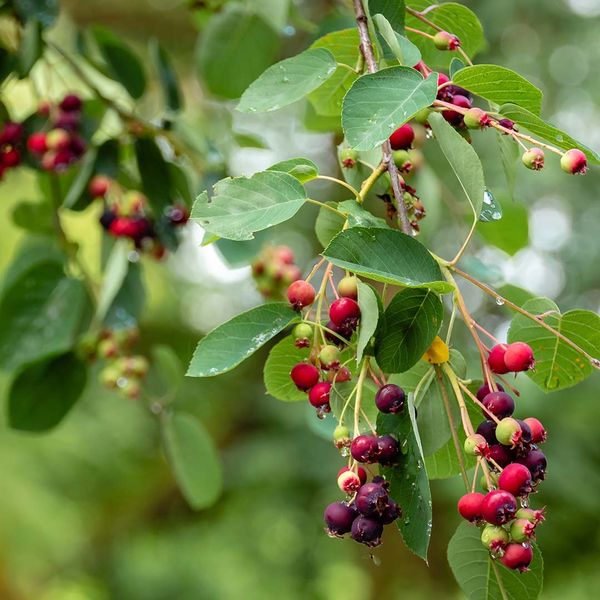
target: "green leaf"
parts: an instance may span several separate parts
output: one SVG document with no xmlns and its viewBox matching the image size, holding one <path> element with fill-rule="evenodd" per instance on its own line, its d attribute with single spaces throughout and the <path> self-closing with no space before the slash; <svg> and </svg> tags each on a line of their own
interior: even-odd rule
<svg viewBox="0 0 600 600">
<path fill-rule="evenodd" d="M 440 384 L 435 374 L 432 374 L 429 386 L 421 391 L 422 399 L 417 405 L 418 413 L 417 421 L 423 449 L 423 453 L 426 458 L 433 455 L 445 445 L 451 437 L 451 429 L 440 388 Z M 445 377 L 443 384 L 446 388 L 451 404 L 453 416 L 458 416 L 458 411 L 453 409 L 457 406 Z"/>
<path fill-rule="evenodd" d="M 309 94 L 308 98 L 317 115 L 328 117 L 340 117 L 343 98 L 352 84 L 358 77 L 358 73 L 354 73 L 345 67 L 337 67 L 336 71 L 318 88 Z M 336 62 L 343 64 L 355 69 L 359 58 L 359 39 L 356 27 L 332 32 L 322 37 L 311 45 L 311 49 L 323 48 L 331 52 Z"/>
<path fill-rule="evenodd" d="M 383 143 L 395 129 L 408 121 L 418 111 L 430 105 L 435 99 L 437 92 L 437 74 L 433 73 L 425 80 L 418 71 L 411 68 L 398 66 L 384 69 L 375 73 L 364 75 L 355 81 L 344 98 L 342 110 L 342 125 L 349 145 L 358 150 L 367 150 L 372 149 Z"/>
<path fill-rule="evenodd" d="M 134 145 L 136 159 L 141 181 L 142 190 L 147 197 L 153 209 L 157 214 L 161 214 L 165 207 L 171 204 L 171 182 L 169 170 L 169 166 L 154 139 L 148 138 L 137 138 Z"/>
<path fill-rule="evenodd" d="M 151 353 L 150 369 L 143 382 L 144 387 L 149 393 L 152 398 L 158 400 L 162 406 L 174 400 L 183 383 L 185 371 L 179 358 L 175 352 L 170 346 L 160 344 L 152 346 Z"/>
<path fill-rule="evenodd" d="M 584 152 L 589 160 L 596 164 L 600 164 L 600 156 L 594 151 L 580 143 L 564 132 L 544 121 L 539 117 L 522 107 L 512 104 L 506 104 L 499 109 L 503 116 L 510 119 L 533 134 L 552 143 L 563 150 L 568 150 L 572 148 L 577 148 Z"/>
<path fill-rule="evenodd" d="M 177 412 L 165 417 L 162 421 L 162 432 L 165 454 L 181 491 L 189 505 L 196 510 L 208 508 L 218 499 L 222 489 L 222 475 L 220 461 L 212 440 L 202 424 L 195 418 L 187 414 Z"/>
<path fill-rule="evenodd" d="M 44 202 L 32 202 L 22 201 L 14 206 L 12 213 L 12 219 L 15 225 L 22 228 L 35 233 L 49 234 L 54 232 L 53 212 L 50 206 Z"/>
<path fill-rule="evenodd" d="M 261 16 L 234 5 L 230 5 L 222 12 L 212 17 L 202 34 L 198 48 L 197 58 L 201 81 L 211 93 L 227 98 L 238 98 L 247 87 L 268 67 L 273 63 L 279 50 L 280 42 L 278 34 Z"/>
<path fill-rule="evenodd" d="M 268 148 L 268 146 L 264 139 L 259 136 L 253 134 L 245 133 L 238 133 L 234 132 L 233 135 L 235 143 L 239 146 L 243 148 L 255 148 L 264 149 Z"/>
<path fill-rule="evenodd" d="M 116 329 L 129 328 L 137 325 L 139 321 L 145 302 L 145 290 L 143 281 L 141 268 L 139 263 L 129 263 L 127 273 L 120 288 L 113 301 L 104 319 L 103 323 L 107 329 Z"/>
<path fill-rule="evenodd" d="M 265 305 L 258 306 L 240 314 L 209 332 L 198 344 L 189 366 L 187 375 L 193 377 L 212 377 L 231 370 L 242 362 L 276 335 L 291 324 L 299 320 L 298 314 L 292 310 L 288 303 L 270 303 Z"/>
<path fill-rule="evenodd" d="M 449 69 L 449 73 L 450 79 L 453 79 L 457 72 L 464 68 L 466 66 L 464 62 L 458 58 L 457 57 L 453 57 L 450 63 Z"/>
<path fill-rule="evenodd" d="M 405 19 L 405 4 L 404 0 L 368 0 L 367 4 L 369 12 L 372 17 L 375 15 L 380 14 L 387 20 L 394 31 L 399 33 L 404 31 Z"/>
<path fill-rule="evenodd" d="M 339 210 L 348 216 L 348 223 L 349 227 L 368 227 L 389 229 L 389 227 L 383 218 L 377 217 L 363 207 L 354 200 L 348 200 L 338 203 L 338 209 Z"/>
<path fill-rule="evenodd" d="M 451 569 L 460 587 L 470 600 L 535 600 L 541 592 L 543 583 L 543 562 L 540 550 L 534 545 L 534 558 L 531 564 L 531 570 L 525 574 L 510 570 L 501 565 L 499 560 L 493 561 L 481 542 L 481 532 L 479 528 L 471 524 L 464 522 L 459 525 L 448 546 L 448 561 Z"/>
<path fill-rule="evenodd" d="M 110 76 L 121 84 L 134 99 L 138 99 L 144 94 L 146 87 L 146 77 L 142 63 L 131 49 L 123 43 L 120 37 L 107 29 L 99 27 L 92 27 L 91 32 L 93 37 L 103 58 L 107 65 L 108 71 Z"/>
<path fill-rule="evenodd" d="M 451 2 L 433 5 L 430 0 L 410 0 L 406 3 L 414 9 L 421 11 L 427 9 L 426 17 L 442 29 L 457 35 L 461 41 L 461 47 L 471 59 L 486 46 L 482 26 L 477 17 L 471 10 L 460 4 Z M 419 49 L 426 64 L 437 67 L 447 67 L 456 53 L 437 50 L 430 40 L 412 32 L 408 32 L 408 36 Z M 434 35 L 435 31 L 424 26 L 422 22 L 408 13 L 406 19 L 406 25 Z"/>
<path fill-rule="evenodd" d="M 483 222 L 478 224 L 477 231 L 487 242 L 499 248 L 512 256 L 519 250 L 527 246 L 529 240 L 528 221 L 528 213 L 526 207 L 515 201 L 506 201 L 504 204 L 504 218 L 499 222 Z"/>
<path fill-rule="evenodd" d="M 311 160 L 304 158 L 295 158 L 278 162 L 268 168 L 267 171 L 276 171 L 288 173 L 297 179 L 301 183 L 305 183 L 312 180 L 317 177 L 319 173 L 317 165 Z"/>
<path fill-rule="evenodd" d="M 359 280 L 358 283 L 358 302 L 361 312 L 361 316 L 357 342 L 356 357 L 357 365 L 361 362 L 364 351 L 370 343 L 372 338 L 375 334 L 378 325 L 381 300 L 377 296 L 376 292 L 368 285 Z"/>
<path fill-rule="evenodd" d="M 390 496 L 402 507 L 403 513 L 397 524 L 407 548 L 426 561 L 432 525 L 432 511 L 431 492 L 414 420 L 414 408 L 409 404 L 408 409 L 399 414 L 393 415 L 380 414 L 377 418 L 377 431 L 379 435 L 392 434 L 399 440 L 401 449 L 399 461 L 395 466 L 382 468 L 382 472 L 390 484 Z"/>
<path fill-rule="evenodd" d="M 308 357 L 309 350 L 295 347 L 293 336 L 287 336 L 272 348 L 265 363 L 264 370 L 264 383 L 268 394 L 281 401 L 288 402 L 306 401 L 306 393 L 298 389 L 291 379 L 290 374 L 291 370 L 297 363 L 302 362 Z"/>
<path fill-rule="evenodd" d="M 389 229 L 356 227 L 343 231 L 334 238 L 322 254 L 335 265 L 370 279 L 408 287 L 427 288 L 440 293 L 445 293 L 453 289 L 451 285 L 443 281 L 440 269 L 425 247 L 415 239 L 396 230 Z"/>
<path fill-rule="evenodd" d="M 450 164 L 475 214 L 479 215 L 484 198 L 485 186 L 483 171 L 480 159 L 473 148 L 440 114 L 432 113 L 428 120 L 443 153 Z"/>
<path fill-rule="evenodd" d="M 443 318 L 443 306 L 437 294 L 427 289 L 405 289 L 395 295 L 383 314 L 381 325 L 378 331 L 375 348 L 375 354 L 377 362 L 384 371 L 392 373 L 402 372 L 407 370 L 420 360 L 439 331 Z"/>
<path fill-rule="evenodd" d="M 481 211 L 478 218 L 479 221 L 485 223 L 494 223 L 502 220 L 503 214 L 503 209 L 500 203 L 490 191 L 486 189 L 484 192 L 483 203 Z"/>
<path fill-rule="evenodd" d="M 345 218 L 325 208 L 321 207 L 318 214 L 315 224 L 315 233 L 319 242 L 324 247 L 328 246 L 332 239 L 342 230 L 346 220 Z M 328 206 L 336 207 L 338 203 L 332 202 L 328 202 Z"/>
<path fill-rule="evenodd" d="M 267 112 L 276 110 L 300 100 L 323 84 L 335 71 L 337 67 L 335 59 L 330 51 L 324 48 L 313 48 L 303 52 L 269 67 L 260 77 L 249 86 L 243 94 L 236 110 L 242 112 Z"/>
<path fill-rule="evenodd" d="M 128 271 L 129 263 L 128 258 L 130 250 L 130 245 L 129 240 L 123 239 L 117 239 L 113 246 L 104 269 L 102 284 L 97 304 L 96 313 L 96 317 L 100 323 L 103 320 L 122 286 Z"/>
<path fill-rule="evenodd" d="M 11 428 L 27 431 L 37 432 L 49 430 L 57 425 L 63 419 L 80 397 L 85 388 L 87 377 L 86 365 L 73 352 L 49 359 L 44 359 L 27 365 L 16 377 L 12 383 L 8 396 L 8 420 Z"/>
<path fill-rule="evenodd" d="M 498 131 L 496 131 L 496 139 L 498 143 L 499 152 L 507 184 L 508 193 L 512 196 L 514 191 L 516 176 L 516 172 L 519 156 L 520 155 L 519 146 L 511 136 L 505 135 Z"/>
<path fill-rule="evenodd" d="M 16 57 L 17 61 L 16 65 L 19 76 L 22 79 L 28 76 L 31 70 L 37 61 L 42 55 L 43 51 L 42 30 L 42 26 L 37 20 L 28 20 L 23 29 L 18 50 Z"/>
<path fill-rule="evenodd" d="M 382 14 L 377 14 L 372 18 L 377 26 L 378 32 L 384 42 L 384 56 L 388 61 L 396 59 L 400 65 L 411 67 L 416 64 L 421 60 L 421 55 L 419 49 L 411 42 L 406 38 L 395 31 L 387 19 Z"/>
<path fill-rule="evenodd" d="M 151 38 L 149 45 L 149 51 L 158 74 L 158 79 L 161 85 L 166 104 L 170 110 L 176 112 L 182 108 L 182 94 L 176 72 L 172 65 L 168 55 L 156 38 Z"/>
<path fill-rule="evenodd" d="M 419 383 L 427 373 L 431 372 L 431 365 L 424 361 L 420 361 L 408 370 L 402 373 L 390 374 L 389 382 L 398 385 L 406 392 L 411 391 L 415 391 Z"/>
<path fill-rule="evenodd" d="M 508 68 L 489 64 L 479 64 L 473 66 L 465 67 L 455 74 L 453 78 L 453 83 L 466 89 L 479 96 L 497 104 L 513 103 L 539 115 L 542 107 L 542 92 L 525 78 Z"/>
<path fill-rule="evenodd" d="M 594 370 L 589 361 L 585 356 L 533 321 L 520 314 L 516 314 L 512 320 L 508 334 L 508 342 L 523 341 L 530 345 L 534 353 L 536 369 L 527 371 L 528 376 L 540 387 L 547 392 L 571 387 L 588 377 Z M 536 298 L 526 302 L 521 308 L 535 315 L 544 315 L 543 321 L 572 341 L 593 357 L 600 358 L 600 316 L 595 312 L 577 309 L 561 314 L 557 305 L 549 298 Z"/>
<path fill-rule="evenodd" d="M 306 192 L 296 178 L 289 174 L 277 171 L 262 171 L 250 177 L 227 178 L 220 181 L 213 187 L 213 196 L 209 199 L 207 192 L 203 192 L 197 199 L 192 210 L 191 217 L 207 230 L 224 238 L 235 240 L 245 240 L 252 239 L 255 232 L 266 229 L 289 219 L 297 213 L 306 200 Z"/>
<path fill-rule="evenodd" d="M 22 21 L 34 20 L 46 27 L 50 27 L 55 21 L 59 13 L 59 0 L 13 0 L 11 4 L 13 5 L 15 11 Z"/>
<path fill-rule="evenodd" d="M 0 307 L 0 368 L 11 370 L 32 362 L 70 350 L 88 301 L 84 286 L 80 281 L 65 277 L 62 265 L 54 261 L 43 260 L 30 266 L 14 279 L 11 286 L 4 289 Z"/>
</svg>

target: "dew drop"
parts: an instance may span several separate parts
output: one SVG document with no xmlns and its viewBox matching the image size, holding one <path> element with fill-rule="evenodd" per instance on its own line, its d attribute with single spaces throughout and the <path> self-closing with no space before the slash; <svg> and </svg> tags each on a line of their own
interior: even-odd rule
<svg viewBox="0 0 600 600">
<path fill-rule="evenodd" d="M 556 141 L 561 142 L 565 141 L 564 140 L 564 136 L 562 134 L 558 134 L 556 137 Z"/>
<path fill-rule="evenodd" d="M 409 525 L 411 520 L 409 519 L 411 518 L 407 517 L 403 520 L 404 525 Z"/>
<path fill-rule="evenodd" d="M 288 83 L 290 81 L 289 77 L 285 76 L 282 78 L 282 82 L 284 83 Z"/>
<path fill-rule="evenodd" d="M 491 215 L 492 219 L 495 220 L 499 220 L 502 218 L 502 214 L 498 211 L 494 211 Z"/>
<path fill-rule="evenodd" d="M 119 377 L 116 382 L 117 387 L 122 389 L 123 388 L 127 386 L 128 380 L 126 377 Z"/>
<path fill-rule="evenodd" d="M 499 296 L 496 299 L 496 304 L 499 306 L 503 306 L 505 303 L 505 299 Z"/>
</svg>

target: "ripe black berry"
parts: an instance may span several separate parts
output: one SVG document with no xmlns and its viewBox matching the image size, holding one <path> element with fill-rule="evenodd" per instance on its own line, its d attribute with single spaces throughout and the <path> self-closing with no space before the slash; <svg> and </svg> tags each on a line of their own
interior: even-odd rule
<svg viewBox="0 0 600 600">
<path fill-rule="evenodd" d="M 327 531 L 330 536 L 340 536 L 351 531 L 353 522 L 356 519 L 357 513 L 355 509 L 342 502 L 330 503 L 325 509 L 324 514 L 324 520 L 327 526 Z"/>
<path fill-rule="evenodd" d="M 398 386 L 394 384 L 388 384 L 379 388 L 375 397 L 375 402 L 377 407 L 381 412 L 395 414 L 403 410 L 405 401 L 405 392 Z"/>
<path fill-rule="evenodd" d="M 354 521 L 351 528 L 351 537 L 356 541 L 364 544 L 370 547 L 375 547 L 381 543 L 381 537 L 383 530 L 383 524 L 378 520 L 360 515 Z"/>
</svg>

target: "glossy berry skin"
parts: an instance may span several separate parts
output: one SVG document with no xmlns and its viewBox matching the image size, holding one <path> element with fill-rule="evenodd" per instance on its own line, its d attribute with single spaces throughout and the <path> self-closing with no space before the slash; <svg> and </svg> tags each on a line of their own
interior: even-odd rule
<svg viewBox="0 0 600 600">
<path fill-rule="evenodd" d="M 322 407 L 329 406 L 329 401 L 331 386 L 332 384 L 329 382 L 319 382 L 310 389 L 308 397 L 310 404 L 316 408 L 320 408 Z"/>
<path fill-rule="evenodd" d="M 304 280 L 297 280 L 290 284 L 287 290 L 287 297 L 294 310 L 300 310 L 303 308 L 312 304 L 315 298 L 316 293 L 314 287 L 309 283 Z"/>
<path fill-rule="evenodd" d="M 380 387 L 375 396 L 375 403 L 379 411 L 388 414 L 395 414 L 400 412 L 403 410 L 405 402 L 405 392 L 398 386 L 394 384 L 387 384 L 381 387 Z"/>
<path fill-rule="evenodd" d="M 536 171 L 543 169 L 545 160 L 545 156 L 543 150 L 537 147 L 533 147 L 526 150 L 522 156 L 522 161 L 525 166 L 529 169 Z"/>
<path fill-rule="evenodd" d="M 532 481 L 537 482 L 544 479 L 547 466 L 547 459 L 543 452 L 534 447 L 522 458 L 519 458 L 518 461 L 529 469 L 531 475 Z"/>
<path fill-rule="evenodd" d="M 456 106 L 467 109 L 471 109 L 471 100 L 467 97 L 461 94 L 451 95 L 452 92 L 449 85 L 448 88 L 444 88 L 445 94 L 451 96 L 451 103 Z M 463 117 L 461 113 L 450 109 L 446 109 L 441 113 L 445 120 L 454 125 L 460 125 L 463 121 Z"/>
<path fill-rule="evenodd" d="M 544 442 L 547 438 L 547 434 L 545 429 L 542 423 L 537 419 L 533 417 L 529 417 L 523 420 L 529 426 L 531 433 L 531 442 L 535 444 Z"/>
<path fill-rule="evenodd" d="M 464 495 L 459 499 L 457 507 L 460 515 L 468 521 L 472 522 L 482 519 L 482 505 L 485 497 L 484 494 L 477 492 L 472 492 Z"/>
<path fill-rule="evenodd" d="M 477 428 L 476 433 L 482 436 L 486 441 L 490 445 L 496 444 L 497 440 L 495 436 L 496 422 L 489 420 L 485 420 L 479 424 Z"/>
<path fill-rule="evenodd" d="M 94 198 L 99 198 L 104 197 L 107 193 L 109 189 L 110 185 L 110 179 L 103 176 L 99 175 L 94 177 L 93 177 L 89 184 L 88 188 L 90 195 Z"/>
<path fill-rule="evenodd" d="M 476 433 L 468 436 L 465 440 L 464 445 L 464 449 L 466 454 L 470 456 L 484 456 L 488 451 L 488 444 L 486 439 L 481 435 Z"/>
<path fill-rule="evenodd" d="M 363 515 L 369 517 L 377 517 L 381 515 L 387 506 L 389 498 L 386 488 L 381 483 L 371 482 L 363 485 L 358 491 L 355 498 L 355 505 L 357 510 Z"/>
<path fill-rule="evenodd" d="M 532 484 L 531 475 L 528 468 L 521 464 L 517 463 L 512 463 L 505 466 L 498 479 L 499 488 L 509 492 L 515 496 L 524 496 L 532 492 Z"/>
<path fill-rule="evenodd" d="M 488 458 L 495 461 L 500 467 L 504 467 L 508 465 L 513 460 L 513 456 L 507 447 L 497 443 L 489 446 L 488 451 Z"/>
<path fill-rule="evenodd" d="M 321 348 L 319 355 L 319 361 L 321 365 L 324 370 L 337 369 L 340 365 L 340 351 L 336 346 L 332 345 L 326 345 Z"/>
<path fill-rule="evenodd" d="M 82 101 L 80 97 L 74 94 L 66 95 L 60 103 L 59 106 L 62 111 L 68 112 L 79 111 L 82 107 Z"/>
<path fill-rule="evenodd" d="M 500 444 L 513 447 L 517 446 L 521 440 L 522 432 L 521 427 L 517 420 L 510 417 L 505 417 L 498 424 L 496 430 L 496 437 Z"/>
<path fill-rule="evenodd" d="M 338 475 L 337 482 L 338 486 L 342 492 L 351 495 L 355 492 L 359 490 L 361 486 L 361 482 L 360 478 L 357 474 L 349 470 L 347 470 Z"/>
<path fill-rule="evenodd" d="M 329 310 L 329 316 L 333 323 L 340 327 L 356 321 L 360 316 L 360 309 L 358 303 L 351 298 L 339 298 L 332 303 Z"/>
<path fill-rule="evenodd" d="M 587 170 L 587 159 L 584 153 L 578 149 L 570 149 L 560 158 L 560 165 L 562 170 L 570 174 L 584 174 Z"/>
<path fill-rule="evenodd" d="M 401 510 L 397 503 L 393 500 L 389 499 L 387 504 L 385 508 L 379 518 L 380 522 L 385 525 L 389 524 L 395 521 L 401 514 Z"/>
<path fill-rule="evenodd" d="M 29 151 L 35 154 L 43 154 L 47 149 L 46 138 L 46 134 L 42 132 L 35 132 L 28 137 L 27 143 L 27 147 Z"/>
<path fill-rule="evenodd" d="M 332 536 L 340 536 L 351 531 L 352 525 L 357 516 L 357 513 L 355 509 L 342 502 L 330 503 L 325 509 L 324 514 L 324 520 L 326 524 L 328 534 Z"/>
<path fill-rule="evenodd" d="M 355 472 L 358 476 L 361 485 L 366 483 L 367 477 L 367 472 L 363 467 L 359 466 L 354 469 L 350 469 L 349 467 L 345 467 L 341 468 L 338 472 L 338 477 L 344 473 L 349 472 Z"/>
<path fill-rule="evenodd" d="M 392 133 L 389 138 L 390 143 L 393 150 L 404 150 L 410 148 L 414 140 L 415 135 L 412 127 L 408 124 L 404 124 Z"/>
<path fill-rule="evenodd" d="M 480 108 L 476 107 L 469 109 L 463 118 L 466 126 L 470 129 L 478 129 L 489 126 L 491 120 L 488 114 Z"/>
<path fill-rule="evenodd" d="M 503 565 L 512 570 L 518 570 L 522 572 L 526 572 L 533 558 L 533 552 L 529 544 L 509 543 L 505 549 L 504 554 L 501 559 Z"/>
<path fill-rule="evenodd" d="M 528 542 L 534 535 L 535 531 L 535 524 L 526 519 L 520 519 L 516 518 L 510 525 L 510 536 L 513 542 L 522 543 Z"/>
<path fill-rule="evenodd" d="M 292 380 L 298 388 L 303 391 L 307 391 L 318 383 L 319 379 L 319 371 L 314 365 L 306 363 L 298 363 L 291 369 L 290 376 Z"/>
<path fill-rule="evenodd" d="M 375 547 L 381 543 L 381 537 L 383 530 L 383 525 L 379 520 L 359 515 L 354 521 L 351 528 L 351 537 L 356 541 L 364 544 L 370 547 Z"/>
<path fill-rule="evenodd" d="M 515 515 L 516 519 L 525 519 L 534 524 L 539 524 L 545 520 L 545 507 L 539 510 L 535 510 L 530 508 L 520 508 Z"/>
<path fill-rule="evenodd" d="M 378 441 L 377 437 L 370 435 L 360 435 L 353 439 L 351 445 L 351 454 L 353 458 L 359 462 L 369 464 L 377 462 L 379 453 Z"/>
<path fill-rule="evenodd" d="M 339 346 L 345 345 L 341 338 L 348 340 L 352 335 L 352 331 L 348 331 L 346 327 L 341 327 L 337 326 L 334 322 L 330 320 L 326 325 L 326 329 L 324 333 L 326 340 L 330 342 Z"/>
<path fill-rule="evenodd" d="M 337 382 L 341 383 L 342 382 L 349 381 L 352 379 L 352 375 L 350 371 L 347 367 L 343 366 L 337 370 L 333 370 L 329 371 L 328 376 L 328 380 L 333 383 Z"/>
<path fill-rule="evenodd" d="M 496 344 L 491 350 L 488 357 L 488 364 L 493 373 L 500 374 L 505 374 L 509 372 L 504 361 L 504 356 L 507 348 L 507 344 Z"/>
<path fill-rule="evenodd" d="M 498 121 L 498 124 L 507 129 L 511 130 L 516 130 L 514 121 L 511 120 L 506 118 L 503 118 Z"/>
<path fill-rule="evenodd" d="M 433 38 L 433 42 L 436 48 L 443 51 L 448 50 L 452 51 L 456 49 L 461 45 L 460 41 L 458 37 L 448 32 L 444 31 L 438 31 Z"/>
<path fill-rule="evenodd" d="M 497 553 L 501 550 L 506 547 L 510 540 L 510 536 L 504 528 L 499 526 L 488 524 L 483 529 L 481 536 L 482 543 L 491 553 Z"/>
<path fill-rule="evenodd" d="M 515 406 L 513 398 L 504 392 L 493 392 L 485 396 L 482 403 L 487 411 L 482 411 L 485 417 L 489 417 L 489 413 L 490 413 L 500 419 L 507 417 L 513 414 Z"/>
<path fill-rule="evenodd" d="M 378 449 L 378 462 L 382 465 L 387 466 L 395 464 L 397 461 L 399 453 L 399 446 L 397 441 L 392 435 L 384 435 L 377 438 Z"/>
<path fill-rule="evenodd" d="M 337 290 L 340 296 L 343 297 L 351 298 L 355 300 L 358 298 L 358 279 L 354 276 L 346 276 L 340 280 L 337 286 Z"/>
<path fill-rule="evenodd" d="M 523 342 L 516 342 L 509 345 L 506 349 L 504 356 L 504 362 L 507 369 L 512 372 L 519 372 L 528 370 L 534 368 L 535 362 L 533 352 L 530 346 Z"/>
<path fill-rule="evenodd" d="M 517 505 L 515 497 L 509 492 L 502 490 L 491 490 L 485 497 L 482 503 L 482 516 L 488 522 L 494 525 L 501 525 L 513 519 L 517 509 Z"/>
</svg>

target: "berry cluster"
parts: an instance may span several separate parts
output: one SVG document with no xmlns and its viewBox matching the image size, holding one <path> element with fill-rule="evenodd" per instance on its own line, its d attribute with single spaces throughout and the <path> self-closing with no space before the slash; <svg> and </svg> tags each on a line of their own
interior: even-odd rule
<svg viewBox="0 0 600 600">
<path fill-rule="evenodd" d="M 529 495 L 534 493 L 545 476 L 547 463 L 545 455 L 537 446 L 546 440 L 546 431 L 538 419 L 531 417 L 522 420 L 513 418 L 515 407 L 514 399 L 499 385 L 494 383 L 495 391 L 487 384 L 481 385 L 475 397 L 480 402 L 485 420 L 478 425 L 476 432 L 465 439 L 464 449 L 467 454 L 480 457 L 484 463 L 483 487 L 489 490 L 486 495 L 475 491 L 460 498 L 458 505 L 459 513 L 467 520 L 478 523 L 482 530 L 482 542 L 494 557 L 500 557 L 503 564 L 509 568 L 526 571 L 533 557 L 531 543 L 536 527 L 544 518 L 543 511 L 529 509 Z M 523 371 L 533 367 L 534 363 L 533 354 L 527 344 L 519 342 L 510 345 L 498 344 L 490 351 L 489 364 L 494 372 Z"/>
<path fill-rule="evenodd" d="M 23 127 L 20 123 L 10 122 L 4 122 L 0 131 L 0 181 L 5 172 L 12 168 L 16 167 L 21 163 L 22 145 L 24 133 Z"/>
<path fill-rule="evenodd" d="M 284 298 L 287 287 L 292 283 L 301 278 L 301 272 L 299 268 L 295 263 L 295 258 L 292 249 L 284 245 L 268 246 L 264 247 L 259 255 L 252 263 L 252 274 L 258 290 L 263 297 L 275 300 L 280 300 Z"/>
</svg>

